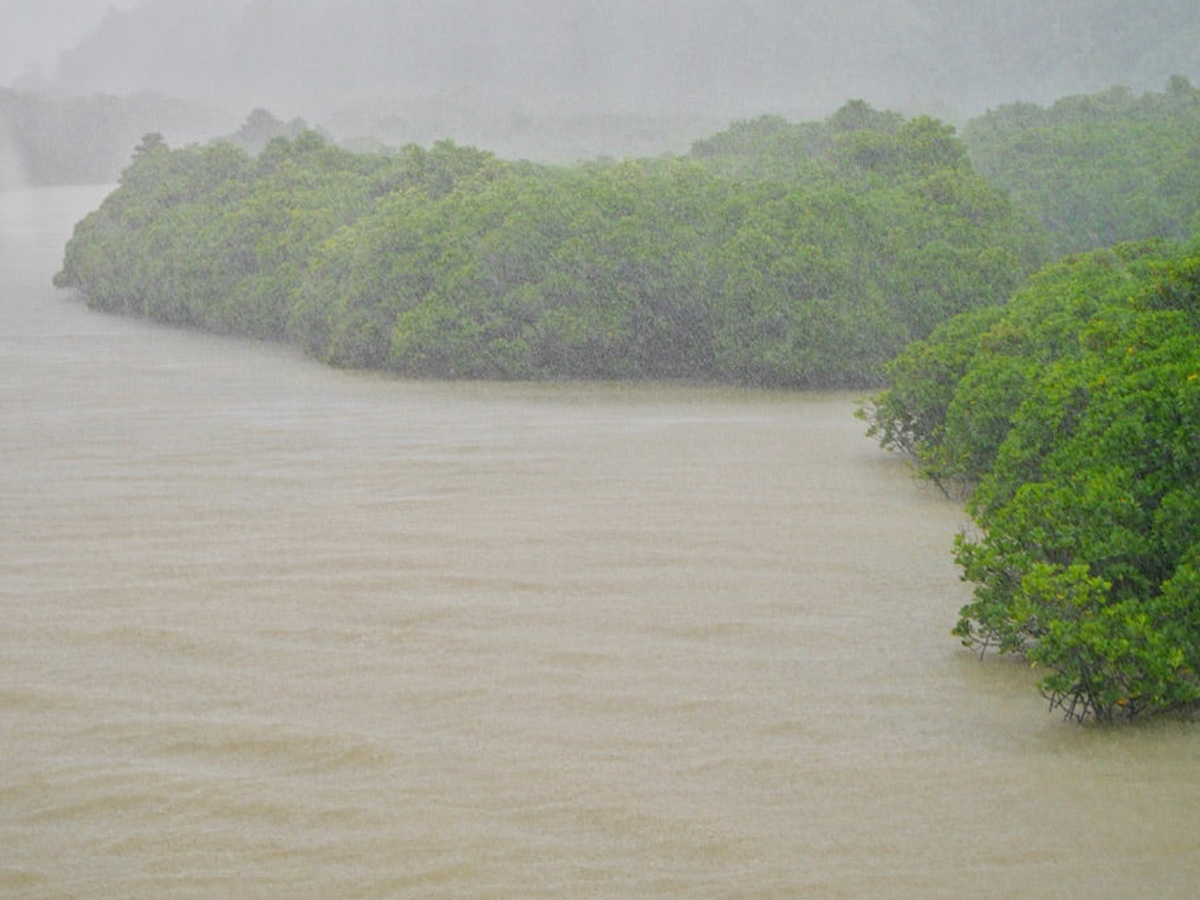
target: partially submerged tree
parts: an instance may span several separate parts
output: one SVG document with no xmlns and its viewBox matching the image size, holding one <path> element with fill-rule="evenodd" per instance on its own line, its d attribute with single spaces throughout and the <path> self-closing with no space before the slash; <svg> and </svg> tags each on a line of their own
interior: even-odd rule
<svg viewBox="0 0 1200 900">
<path fill-rule="evenodd" d="M 1159 243 L 1128 245 L 1057 263 L 1039 276 L 1006 307 L 951 320 L 926 341 L 908 348 L 888 369 L 894 384 L 863 411 L 883 446 L 913 454 L 923 475 L 941 482 L 959 481 L 975 487 L 967 504 L 979 533 L 959 535 L 954 552 L 965 579 L 975 584 L 974 598 L 963 609 L 954 632 L 969 646 L 1022 654 L 1047 673 L 1041 684 L 1052 705 L 1074 719 L 1107 720 L 1172 709 L 1200 698 L 1200 344 L 1200 240 L 1187 251 Z"/>
</svg>

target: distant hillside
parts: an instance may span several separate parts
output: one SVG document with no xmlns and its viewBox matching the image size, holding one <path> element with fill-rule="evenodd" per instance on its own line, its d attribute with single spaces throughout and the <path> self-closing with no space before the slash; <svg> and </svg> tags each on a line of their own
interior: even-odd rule
<svg viewBox="0 0 1200 900">
<path fill-rule="evenodd" d="M 960 0 L 762 0 L 611 0 L 603 4 L 548 0 L 412 0 L 401 5 L 362 0 L 295 0 L 286 4 L 246 0 L 147 0 L 132 11 L 112 12 L 92 35 L 66 54 L 51 79 L 60 91 L 129 93 L 151 88 L 170 94 L 328 122 L 332 113 L 389 101 L 392 109 L 488 109 L 491 115 L 674 113 L 730 117 L 775 111 L 788 115 L 826 114 L 852 96 L 895 108 L 963 119 L 996 104 L 1019 100 L 1042 102 L 1123 83 L 1136 91 L 1159 87 L 1174 73 L 1200 81 L 1200 21 L 1193 0 L 1089 0 L 964 2 Z"/>
<path fill-rule="evenodd" d="M 128 163 L 133 149 L 146 132 L 159 132 L 179 143 L 204 140 L 229 127 L 230 123 L 224 116 L 200 105 L 146 93 L 121 98 L 105 95 L 65 97 L 12 91 L 0 87 L 0 190 L 24 184 L 40 185 L 100 183 L 114 181 Z"/>
</svg>

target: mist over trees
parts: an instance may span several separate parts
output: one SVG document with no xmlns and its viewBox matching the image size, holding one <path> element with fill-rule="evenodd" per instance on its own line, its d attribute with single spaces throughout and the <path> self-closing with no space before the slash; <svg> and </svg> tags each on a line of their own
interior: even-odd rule
<svg viewBox="0 0 1200 900">
<path fill-rule="evenodd" d="M 110 95 L 75 96 L 51 95 L 0 88 L 0 190 L 23 185 L 83 184 L 112 182 L 129 160 L 130 152 L 147 132 L 169 133 L 180 143 L 205 140 L 231 125 L 228 119 L 199 104 L 146 93 L 117 98 Z"/>
<path fill-rule="evenodd" d="M 777 386 L 872 384 L 878 364 L 955 312 L 1000 302 L 1042 258 L 1037 226 L 974 172 L 952 127 L 925 117 L 908 120 L 856 100 L 823 122 L 792 125 L 768 118 L 745 123 L 697 145 L 692 156 L 556 167 L 503 161 L 486 151 L 445 143 L 388 154 L 350 154 L 312 132 L 271 141 L 256 159 L 228 142 L 170 151 L 158 136 L 142 143 L 117 192 L 77 227 L 57 283 L 80 288 L 94 306 L 184 324 L 290 342 L 334 364 L 380 368 L 415 376 L 489 378 L 689 378 Z"/>
<path fill-rule="evenodd" d="M 487 151 L 452 143 L 357 154 L 260 109 L 220 142 L 170 151 L 162 138 L 140 147 L 117 192 L 77 229 L 59 282 L 83 289 L 93 305 L 179 323 L 291 342 L 337 365 L 376 367 L 416 376 L 491 378 L 693 378 L 776 386 L 865 385 L 880 379 L 880 364 L 957 313 L 1004 302 L 1027 274 L 1064 249 L 1092 248 L 1109 238 L 1186 237 L 1200 221 L 1193 148 L 1200 129 L 1200 92 L 1176 75 L 1162 92 L 1135 96 L 1125 88 L 1061 100 L 1048 109 L 1027 104 L 1002 107 L 968 126 L 977 153 L 995 175 L 985 179 L 951 125 L 850 101 L 826 119 L 794 123 L 773 114 L 744 120 L 694 143 L 688 155 L 555 166 L 504 160 Z"/>
<path fill-rule="evenodd" d="M 269 110 L 286 122 L 303 118 L 348 147 L 427 146 L 444 139 L 487 149 L 502 157 L 559 163 L 677 153 L 735 120 L 774 113 L 790 120 L 823 118 L 853 97 L 910 115 L 927 114 L 961 125 L 992 107 L 1051 103 L 1064 96 L 1093 94 L 1119 84 L 1136 93 L 1161 87 L 1173 74 L 1200 82 L 1200 29 L 1190 0 L 1063 0 L 1052 5 L 1032 0 L 851 0 L 836 4 L 820 0 L 617 0 L 604 4 L 556 0 L 411 0 L 396 4 L 357 0 L 128 0 L 58 57 L 15 81 L 0 110 L 0 177 L 12 184 L 24 166 L 34 184 L 113 179 L 142 133 L 162 132 L 174 146 L 227 133 L 253 109 Z M 146 113 L 148 93 L 175 107 L 170 116 Z"/>
<path fill-rule="evenodd" d="M 111 12 L 91 35 L 67 52 L 47 77 L 54 90 L 70 93 L 156 91 L 215 104 L 237 103 L 240 112 L 257 106 L 326 123 L 339 116 L 360 127 L 389 114 L 418 119 L 451 108 L 532 117 L 647 113 L 732 118 L 775 112 L 792 117 L 824 116 L 851 97 L 863 97 L 874 105 L 962 120 L 995 104 L 1018 101 L 1046 103 L 1067 94 L 1094 92 L 1121 83 L 1137 91 L 1160 86 L 1176 72 L 1200 81 L 1200 26 L 1191 0 L 1090 0 L 978 2 L 959 0 L 760 0 L 614 0 L 603 4 L 556 0 L 413 0 L 397 5 L 364 0 L 145 0 L 133 9 Z M 445 132 L 438 136 L 479 143 L 481 135 Z M 392 136 L 426 143 L 427 133 Z"/>
<path fill-rule="evenodd" d="M 1009 194 L 1019 206 L 1034 213 L 1047 229 L 1053 255 L 1100 248 L 1121 241 L 1155 236 L 1183 241 L 1199 227 L 1200 202 L 1200 93 L 1185 76 L 1171 76 L 1164 92 L 1138 95 L 1121 86 L 1097 94 L 1066 97 L 1045 108 L 1029 103 L 1006 104 L 967 124 L 962 135 L 980 172 Z"/>
</svg>

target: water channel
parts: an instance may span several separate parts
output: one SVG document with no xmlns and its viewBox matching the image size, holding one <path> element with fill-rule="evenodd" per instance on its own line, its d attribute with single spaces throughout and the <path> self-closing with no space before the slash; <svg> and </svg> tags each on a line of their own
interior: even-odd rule
<svg viewBox="0 0 1200 900">
<path fill-rule="evenodd" d="M 380 898 L 978 898 L 1194 898 L 1200 881 L 1200 724 L 1175 721 L 1110 730 L 1069 726 L 1047 712 L 1024 666 L 963 651 L 948 634 L 969 589 L 958 581 L 949 546 L 966 517 L 864 437 L 849 394 L 758 392 L 661 385 L 419 383 L 329 369 L 279 348 L 100 315 L 49 285 L 73 223 L 104 196 L 102 187 L 0 193 L 0 896 L 17 900 L 180 900 Z"/>
</svg>

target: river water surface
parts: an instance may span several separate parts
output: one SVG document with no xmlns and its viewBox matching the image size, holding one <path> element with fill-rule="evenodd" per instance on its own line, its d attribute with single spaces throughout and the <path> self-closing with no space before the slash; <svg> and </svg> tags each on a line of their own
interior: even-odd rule
<svg viewBox="0 0 1200 900">
<path fill-rule="evenodd" d="M 1172 721 L 1110 731 L 1069 726 L 1047 712 L 1024 667 L 963 652 L 947 632 L 966 597 L 948 550 L 965 517 L 864 438 L 849 395 L 746 392 L 663 386 L 421 384 L 328 369 L 274 347 L 167 329 L 94 313 L 50 284 L 72 224 L 105 193 L 91 188 L 0 193 L 0 897 L 84 900 L 412 898 L 1189 898 L 1200 890 L 1200 725 Z"/>
</svg>

